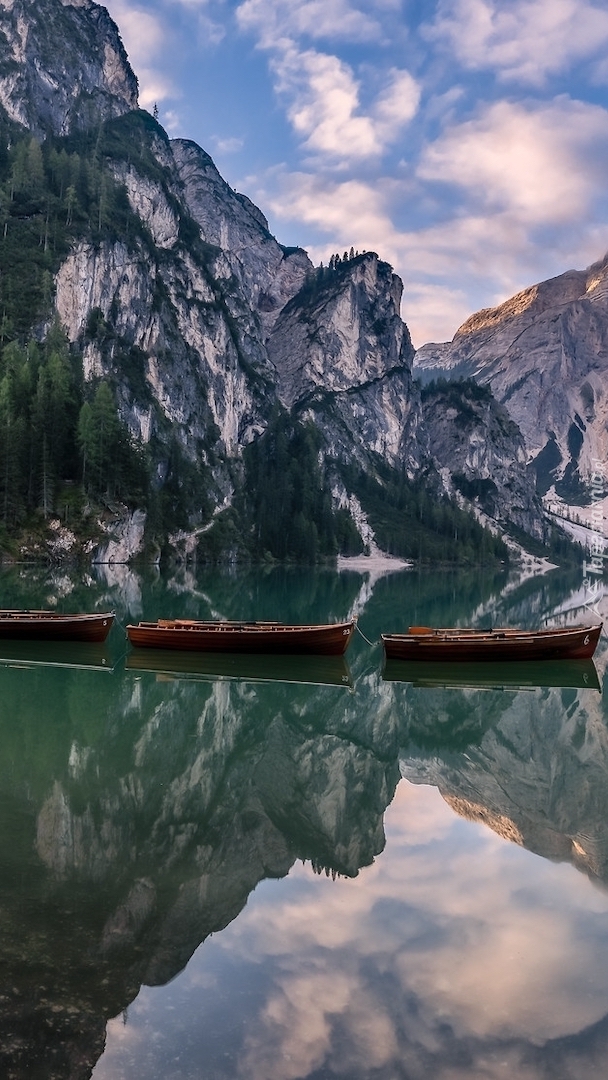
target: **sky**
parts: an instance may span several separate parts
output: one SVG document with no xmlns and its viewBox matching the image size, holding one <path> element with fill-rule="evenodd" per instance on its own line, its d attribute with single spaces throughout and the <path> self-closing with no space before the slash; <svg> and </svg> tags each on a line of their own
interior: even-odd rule
<svg viewBox="0 0 608 1080">
<path fill-rule="evenodd" d="M 316 264 L 348 249 L 376 251 L 404 280 L 402 312 L 415 346 L 449 339 L 471 313 L 502 301 L 524 288 L 573 268 L 584 269 L 608 251 L 608 5 L 605 0 L 213 0 L 105 0 L 118 26 L 140 85 L 140 105 L 152 111 L 156 103 L 160 121 L 172 137 L 191 138 L 209 152 L 225 179 L 259 206 L 280 243 L 305 247 Z"/>
</svg>

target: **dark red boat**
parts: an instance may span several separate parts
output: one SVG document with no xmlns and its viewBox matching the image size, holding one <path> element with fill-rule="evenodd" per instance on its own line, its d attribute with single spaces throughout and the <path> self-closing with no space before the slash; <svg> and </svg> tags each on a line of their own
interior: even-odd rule
<svg viewBox="0 0 608 1080">
<path fill-rule="evenodd" d="M 381 636 L 387 658 L 404 660 L 461 661 L 486 661 L 588 659 L 593 656 L 602 628 L 602 623 L 591 626 L 578 626 L 530 631 L 506 628 L 485 630 L 451 628 L 447 629 L 435 629 L 427 627 L 410 627 L 408 634 L 385 634 Z"/>
<path fill-rule="evenodd" d="M 107 637 L 115 618 L 115 612 L 72 614 L 63 614 L 58 612 L 45 610 L 0 610 L 0 639 L 25 640 L 104 642 Z"/>
<path fill-rule="evenodd" d="M 127 634 L 131 644 L 138 647 L 151 648 L 246 653 L 341 655 L 346 651 L 356 624 L 355 620 L 337 623 L 317 625 L 312 624 L 294 625 L 271 622 L 209 622 L 184 619 L 160 620 L 127 626 Z"/>
</svg>

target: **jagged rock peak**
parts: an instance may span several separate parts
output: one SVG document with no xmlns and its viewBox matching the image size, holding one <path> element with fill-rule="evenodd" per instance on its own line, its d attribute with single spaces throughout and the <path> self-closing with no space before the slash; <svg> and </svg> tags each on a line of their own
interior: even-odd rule
<svg viewBox="0 0 608 1080">
<path fill-rule="evenodd" d="M 359 388 L 382 378 L 396 369 L 409 368 L 414 352 L 406 325 L 402 322 L 399 312 L 403 284 L 390 265 L 371 251 L 340 262 L 335 268 L 319 268 L 281 312 L 269 344 L 269 356 L 277 371 L 279 397 L 288 408 L 318 387 L 334 392 Z"/>
<path fill-rule="evenodd" d="M 127 57 L 118 29 L 106 9 L 90 0 L 0 0 L 0 101 L 10 117 L 40 137 L 50 134 L 65 135 L 138 108 L 138 84 Z"/>
<path fill-rule="evenodd" d="M 222 178 L 210 156 L 195 143 L 189 140 L 177 139 L 170 142 L 188 210 L 200 227 L 202 239 L 226 253 L 226 273 L 235 274 L 263 328 L 264 336 L 269 334 L 280 311 L 301 287 L 314 268 L 305 250 L 285 248 L 270 233 L 267 219 L 259 208 L 246 196 L 236 191 Z"/>
<path fill-rule="evenodd" d="M 497 307 L 483 309 L 469 317 L 457 331 L 453 341 L 484 330 L 495 331 L 501 324 L 516 318 L 528 322 L 551 309 L 559 308 L 584 298 L 592 300 L 605 300 L 608 295 L 608 254 L 604 259 L 593 264 L 585 271 L 570 270 L 558 276 L 524 289 Z"/>
</svg>

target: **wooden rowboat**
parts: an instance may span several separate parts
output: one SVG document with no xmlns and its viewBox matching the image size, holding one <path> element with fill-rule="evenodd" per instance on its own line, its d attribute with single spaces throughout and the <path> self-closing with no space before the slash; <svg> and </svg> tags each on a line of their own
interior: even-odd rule
<svg viewBox="0 0 608 1080">
<path fill-rule="evenodd" d="M 107 637 L 115 618 L 115 612 L 72 614 L 66 614 L 45 610 L 0 610 L 0 639 L 27 640 L 104 642 Z"/>
<path fill-rule="evenodd" d="M 602 623 L 591 626 L 579 626 L 530 631 L 507 628 L 486 630 L 462 629 L 435 629 L 427 627 L 410 627 L 408 634 L 385 634 L 381 635 L 387 659 L 447 661 L 513 661 L 590 659 L 594 653 L 602 627 Z"/>
<path fill-rule="evenodd" d="M 356 624 L 356 620 L 322 625 L 293 625 L 270 622 L 208 622 L 184 619 L 147 621 L 126 627 L 130 643 L 137 647 L 205 651 L 250 653 L 342 655 L 350 642 Z"/>
</svg>

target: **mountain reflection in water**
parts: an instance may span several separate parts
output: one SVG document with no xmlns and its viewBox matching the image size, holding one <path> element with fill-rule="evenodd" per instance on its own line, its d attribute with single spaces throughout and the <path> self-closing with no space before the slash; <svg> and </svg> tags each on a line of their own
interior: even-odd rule
<svg viewBox="0 0 608 1080">
<path fill-rule="evenodd" d="M 580 904 L 595 912 L 588 927 L 588 977 L 595 1004 L 571 1011 L 554 1000 L 555 1020 L 523 1021 L 515 1003 L 500 1021 L 472 1021 L 463 1003 L 478 1000 L 471 988 L 439 990 L 463 943 L 475 957 L 484 918 L 494 933 L 497 908 L 507 922 L 507 885 L 497 906 L 496 858 L 509 882 L 511 845 L 495 849 L 496 835 L 583 872 L 576 896 L 590 877 L 604 887 L 608 879 L 608 740 L 601 694 L 588 688 L 485 689 L 418 685 L 383 679 L 380 650 L 353 648 L 352 676 L 327 672 L 246 673 L 172 670 L 149 670 L 132 654 L 97 671 L 94 666 L 0 666 L 0 728 L 3 762 L 0 792 L 0 949 L 5 976 L 0 1023 L 0 1073 L 8 1078 L 75 1078 L 95 1076 L 190 1076 L 173 1062 L 112 1066 L 113 1039 L 103 1056 L 107 1022 L 136 1002 L 141 987 L 164 987 L 196 956 L 211 969 L 221 955 L 237 986 L 216 1026 L 224 1032 L 208 1075 L 231 1077 L 343 1076 L 364 1077 L 502 1075 L 497 1067 L 481 1073 L 483 1055 L 502 1054 L 513 1076 L 548 1077 L 552 1061 L 598 1054 L 607 1062 L 608 989 L 592 965 L 608 942 L 596 912 L 608 913 L 608 898 Z M 378 637 L 384 607 L 382 587 L 363 604 L 373 639 Z M 385 848 L 384 818 L 401 777 L 394 850 Z M 354 608 L 365 589 L 354 580 L 330 587 Z M 477 897 L 463 898 L 463 870 L 474 881 L 483 877 Z M 518 912 L 512 893 L 509 910 L 536 927 L 537 911 Z M 312 878 L 298 861 L 339 880 Z M 417 788 L 422 783 L 437 788 L 444 802 Z M 209 1016 L 218 992 L 209 990 Z M 484 981 L 482 955 L 475 979 Z M 255 1024 L 268 1044 L 256 1043 Z M 137 1040 L 133 1018 L 125 1029 Z"/>
<path fill-rule="evenodd" d="M 382 817 L 399 777 L 395 733 L 376 738 L 372 725 L 344 713 L 342 686 L 265 684 L 263 695 L 249 682 L 158 680 L 155 673 L 126 672 L 108 679 L 88 671 L 26 670 L 11 667 L 0 671 L 1 718 L 3 752 L 1 881 L 3 961 L 12 993 L 3 1001 L 0 1056 L 6 1075 L 48 1076 L 87 1075 L 76 1068 L 93 1062 L 103 1048 L 105 1022 L 132 1002 L 142 984 L 164 984 L 182 969 L 200 942 L 235 918 L 260 880 L 285 876 L 298 858 L 351 878 L 384 848 Z"/>
</svg>

